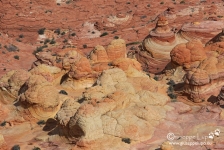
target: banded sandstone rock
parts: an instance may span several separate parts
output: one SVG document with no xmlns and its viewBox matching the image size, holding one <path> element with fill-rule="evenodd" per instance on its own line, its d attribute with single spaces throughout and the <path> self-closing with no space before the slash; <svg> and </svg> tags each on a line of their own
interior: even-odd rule
<svg viewBox="0 0 224 150">
<path fill-rule="evenodd" d="M 189 41 L 197 39 L 202 41 L 202 43 L 206 43 L 215 36 L 222 30 L 223 26 L 223 22 L 221 21 L 200 21 L 202 22 L 197 22 L 185 23 L 182 27 L 180 31 L 180 36 L 184 38 Z"/>
<path fill-rule="evenodd" d="M 223 65 L 223 56 L 221 52 L 223 48 L 217 49 L 210 45 L 214 45 L 215 43 L 208 45 L 204 48 L 201 42 L 193 40 L 194 41 L 191 41 L 186 44 L 182 44 L 178 45 L 171 51 L 171 55 L 172 61 L 173 62 L 179 65 L 183 66 L 186 72 L 185 77 L 185 88 L 184 92 L 187 93 L 190 99 L 195 102 L 200 102 L 208 100 L 211 96 L 211 95 L 216 96 L 218 95 L 220 90 L 224 83 L 222 79 L 224 74 L 223 75 L 224 70 Z"/>
<path fill-rule="evenodd" d="M 198 40 L 194 40 L 184 44 L 180 44 L 173 48 L 173 49 L 170 53 L 171 59 L 172 57 L 172 62 L 182 66 L 186 66 L 186 67 L 190 64 L 197 61 L 201 61 L 205 59 L 207 57 L 203 46 L 201 42 Z"/>
<path fill-rule="evenodd" d="M 136 57 L 138 61 L 142 64 L 143 70 L 153 73 L 160 73 L 163 71 L 170 61 L 170 51 L 178 44 L 182 43 L 186 43 L 187 41 L 181 38 L 172 31 L 168 24 L 168 20 L 164 17 L 162 16 L 158 18 L 158 19 L 156 27 L 151 31 L 150 32 L 149 36 L 145 38 L 143 42 L 143 46 L 142 50 L 138 51 Z"/>
</svg>

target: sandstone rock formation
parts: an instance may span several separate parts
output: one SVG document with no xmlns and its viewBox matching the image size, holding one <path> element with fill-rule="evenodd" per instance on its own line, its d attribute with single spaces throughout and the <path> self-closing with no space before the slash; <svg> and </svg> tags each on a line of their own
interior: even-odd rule
<svg viewBox="0 0 224 150">
<path fill-rule="evenodd" d="M 143 46 L 142 50 L 138 51 L 136 56 L 137 60 L 141 63 L 144 70 L 153 73 L 159 73 L 163 71 L 168 63 L 170 62 L 170 52 L 177 44 L 182 43 L 186 43 L 187 41 L 181 38 L 172 31 L 168 24 L 166 17 L 162 16 L 158 18 L 158 19 L 156 27 L 151 31 L 150 32 L 149 36 L 145 38 L 143 42 Z"/>
<path fill-rule="evenodd" d="M 83 57 L 78 61 L 76 62 L 71 66 L 70 72 L 69 70 L 68 74 L 68 78 L 64 81 L 62 85 L 65 86 L 70 86 L 75 88 L 73 89 L 89 87 L 93 85 L 97 76 L 97 72 L 95 72 L 93 71 L 89 61 L 87 58 Z"/>
<path fill-rule="evenodd" d="M 29 79 L 26 81 L 25 86 L 21 89 L 22 93 L 20 96 L 20 100 L 28 109 L 32 115 L 33 116 L 41 120 L 44 120 L 55 116 L 55 115 L 60 108 L 60 103 L 58 90 L 49 82 L 42 76 L 38 75 L 31 75 Z"/>
<path fill-rule="evenodd" d="M 171 29 L 168 24 L 167 18 L 163 16 L 160 16 L 158 19 L 156 26 L 156 28 L 151 33 L 152 35 L 155 31 L 155 33 L 162 33 L 160 34 L 165 33 L 170 34 L 168 33 L 172 34 Z"/>
<path fill-rule="evenodd" d="M 208 42 L 211 43 L 218 40 L 222 40 L 222 36 L 220 35 L 216 37 L 212 40 L 210 39 L 212 38 L 219 33 L 222 28 L 224 22 L 220 21 L 207 21 L 187 23 L 183 25 L 180 31 L 176 33 L 173 31 L 177 32 L 175 28 L 172 29 L 169 27 L 167 18 L 165 16 L 169 17 L 170 16 L 166 14 L 170 11 L 167 11 L 169 10 L 174 13 L 174 9 L 173 11 L 170 7 L 165 13 L 158 17 L 158 20 L 155 28 L 151 31 L 150 32 L 149 36 L 144 39 L 142 48 L 139 52 L 138 50 L 136 57 L 140 63 L 141 63 L 144 70 L 153 73 L 160 73 L 164 70 L 166 66 L 169 68 L 170 57 L 170 53 L 173 48 L 177 45 L 182 43 L 183 45 L 189 41 L 195 40 L 199 40 L 204 44 Z"/>
<path fill-rule="evenodd" d="M 94 49 L 90 54 L 90 58 L 93 62 L 97 63 L 98 62 L 108 62 L 109 61 L 107 52 L 103 46 L 97 45 Z"/>
<path fill-rule="evenodd" d="M 87 1 L 61 0 L 48 1 L 38 0 L 19 0 L 9 1 L 5 0 L 0 2 L 1 9 L 0 34 L 0 47 L 1 51 L 0 60 L 0 76 L 13 69 L 18 69 L 8 73 L 0 79 L 0 150 L 10 149 L 15 145 L 19 144 L 20 149 L 42 149 L 53 150 L 58 149 L 89 150 L 108 149 L 112 150 L 163 149 L 191 150 L 212 149 L 224 149 L 223 126 L 224 110 L 207 102 L 198 104 L 187 101 L 185 95 L 179 95 L 172 103 L 167 95 L 168 86 L 164 83 L 170 78 L 164 74 L 160 76 L 163 81 L 156 81 L 149 76 L 153 75 L 142 72 L 141 64 L 145 70 L 154 73 L 160 73 L 165 69 L 170 68 L 175 71 L 172 77 L 179 81 L 175 86 L 176 93 L 180 94 L 184 92 L 196 102 L 216 97 L 219 93 L 220 100 L 222 96 L 220 89 L 223 85 L 223 33 L 207 43 L 210 38 L 222 29 L 224 8 L 222 0 L 210 1 L 212 0 L 190 1 L 151 1 L 145 0 L 137 1 L 131 0 L 127 1 L 121 0 L 108 1 L 102 0 Z M 199 145 L 189 146 L 168 145 L 167 133 L 173 133 L 177 136 L 174 142 L 186 142 L 184 138 L 178 138 L 182 135 L 201 135 L 205 137 L 219 128 L 221 132 L 219 137 L 215 136 L 211 141 L 213 145 L 203 146 Z M 158 21 L 155 28 L 143 42 L 143 49 L 137 52 L 136 56 L 139 62 L 134 59 L 126 58 L 126 53 L 129 49 L 134 54 L 139 42 L 145 37 L 148 30 L 153 28 L 156 20 Z M 185 91 L 182 91 L 182 81 L 181 76 L 186 70 Z M 180 32 L 177 32 L 185 21 L 194 23 L 185 24 Z M 173 66 L 170 62 L 170 51 L 174 48 L 171 54 Z M 32 53 L 36 53 L 37 60 L 33 63 L 35 58 Z M 175 68 L 176 64 L 183 66 L 184 70 L 180 67 Z M 28 70 L 33 62 L 32 67 L 28 72 L 20 69 Z M 203 42 L 192 41 L 199 38 Z M 163 16 L 158 16 L 164 9 Z M 218 20 L 216 21 L 203 21 L 205 20 Z M 110 41 L 118 38 L 122 39 Z"/>
<path fill-rule="evenodd" d="M 223 26 L 223 22 L 221 21 L 204 21 L 200 22 L 195 22 L 187 23 L 183 25 L 180 31 L 180 35 L 184 38 L 189 41 L 196 39 L 197 39 L 202 41 L 202 43 L 206 43 L 215 36 L 222 30 Z"/>
<path fill-rule="evenodd" d="M 51 83 L 59 84 L 62 76 L 65 72 L 61 70 L 62 69 L 55 66 L 50 66 L 45 64 L 41 64 L 33 68 L 29 71 L 32 75 L 40 75 L 44 77 L 48 82 L 53 82 Z"/>
<path fill-rule="evenodd" d="M 72 65 L 80 60 L 83 56 L 76 50 L 69 50 L 68 52 L 61 56 L 63 69 L 67 70 L 68 71 L 70 70 Z"/>
<path fill-rule="evenodd" d="M 198 69 L 193 69 L 188 72 L 186 76 L 186 83 L 190 86 L 186 88 L 190 90 L 187 90 L 195 101 L 197 101 L 197 99 L 201 99 L 198 101 L 204 100 L 202 99 L 206 100 L 212 95 L 217 96 L 219 92 L 219 91 L 223 85 L 222 79 L 223 75 L 223 57 L 218 57 L 218 58 L 213 56 L 208 58 L 202 62 L 201 63 L 197 68 Z"/>
<path fill-rule="evenodd" d="M 126 58 L 126 45 L 124 40 L 122 39 L 118 39 L 114 40 L 110 43 L 106 49 L 108 56 L 109 60 L 112 61 L 118 58 Z"/>
<path fill-rule="evenodd" d="M 60 122 L 61 125 L 66 125 L 66 123 L 64 122 L 68 122 L 68 132 L 70 137 L 78 138 L 79 140 L 77 144 L 80 146 L 89 146 L 86 144 L 98 139 L 104 138 L 104 136 L 110 135 L 123 138 L 128 137 L 132 140 L 141 140 L 149 138 L 153 135 L 154 126 L 158 124 L 165 116 L 166 107 L 165 109 L 164 106 L 169 100 L 168 96 L 158 93 L 154 93 L 148 90 L 143 90 L 143 88 L 137 92 L 135 88 L 132 83 L 128 81 L 127 75 L 121 69 L 115 68 L 113 69 L 105 70 L 99 78 L 96 85 L 88 89 L 78 101 L 82 99 L 82 105 L 75 102 L 73 106 L 66 104 L 73 101 L 65 101 L 62 107 L 57 116 L 60 116 L 64 110 L 68 110 L 66 117 L 62 119 L 70 118 L 69 122 L 67 121 Z M 140 78 L 149 81 L 147 77 L 142 77 Z M 148 112 L 155 112 L 150 115 L 145 115 L 150 113 Z M 73 110 L 73 111 L 77 110 L 76 114 L 75 112 L 68 113 Z M 138 123 L 136 125 L 136 119 Z"/>
<path fill-rule="evenodd" d="M 195 102 L 200 102 L 205 101 L 209 99 L 211 95 L 216 96 L 217 96 L 220 90 L 223 85 L 222 79 L 223 73 L 223 61 L 222 48 L 216 48 L 217 44 L 221 43 L 220 42 L 211 44 L 212 45 L 208 45 L 204 48 L 201 42 L 197 40 L 197 41 L 193 40 L 185 44 L 180 44 L 175 47 L 171 52 L 171 54 L 172 62 L 177 64 L 181 66 L 185 69 L 186 73 L 185 78 L 185 93 L 189 94 L 191 100 Z"/>
<path fill-rule="evenodd" d="M 112 66 L 118 67 L 119 68 L 123 70 L 124 71 L 128 70 L 129 67 L 135 68 L 136 70 L 140 71 L 142 70 L 141 65 L 139 62 L 134 59 L 126 58 L 121 58 L 117 59 L 112 62 Z"/>
<path fill-rule="evenodd" d="M 69 58 L 69 56 L 64 58 L 63 61 L 63 67 L 70 71 L 68 71 L 68 77 L 63 84 L 63 85 L 73 87 L 74 89 L 81 88 L 90 87 L 95 83 L 96 79 L 103 70 L 108 69 L 110 68 L 109 63 L 117 59 L 124 58 L 126 58 L 126 48 L 125 41 L 122 39 L 115 39 L 108 45 L 106 49 L 102 46 L 96 46 L 89 56 L 90 60 L 85 57 L 80 56 L 82 55 L 77 55 L 77 52 L 73 51 L 73 53 L 69 52 L 68 51 L 68 55 L 76 55 L 74 59 L 73 57 Z M 138 66 L 138 70 L 142 67 Z M 70 65 L 70 70 L 69 68 Z"/>
<path fill-rule="evenodd" d="M 76 101 L 73 99 L 68 99 L 64 101 L 60 109 L 57 113 L 55 117 L 59 122 L 60 124 L 61 125 L 65 127 L 67 126 L 71 116 L 74 116 L 77 111 L 77 110 L 80 106 L 80 104 Z"/>
<path fill-rule="evenodd" d="M 173 62 L 179 65 L 187 67 L 188 66 L 192 63 L 197 62 L 195 61 L 200 61 L 204 60 L 207 56 L 206 56 L 204 48 L 202 43 L 198 40 L 194 40 L 184 44 L 180 44 L 173 48 L 173 49 L 170 54 L 170 55 L 172 59 L 172 63 Z"/>
<path fill-rule="evenodd" d="M 1 92 L 5 93 L 3 94 L 8 94 L 9 97 L 17 98 L 20 93 L 19 94 L 20 90 L 20 89 L 26 81 L 30 76 L 31 74 L 28 72 L 24 70 L 20 69 L 21 70 L 17 70 L 11 71 L 6 74 L 1 78 L 0 82 Z"/>
</svg>

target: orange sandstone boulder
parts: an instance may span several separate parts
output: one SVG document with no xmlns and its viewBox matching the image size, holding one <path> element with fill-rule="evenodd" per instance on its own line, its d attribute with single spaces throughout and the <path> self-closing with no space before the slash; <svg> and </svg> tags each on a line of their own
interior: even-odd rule
<svg viewBox="0 0 224 150">
<path fill-rule="evenodd" d="M 14 70 L 9 72 L 3 76 L 0 80 L 0 85 L 2 89 L 3 90 L 8 92 L 9 95 L 10 93 L 13 97 L 17 97 L 19 94 L 20 89 L 30 76 L 31 74 L 28 72 L 24 70 L 20 69 L 21 70 Z"/>
<path fill-rule="evenodd" d="M 96 46 L 92 52 L 90 54 L 90 60 L 92 60 L 94 62 L 108 62 L 109 61 L 108 57 L 107 52 L 103 46 L 97 45 L 99 46 Z"/>
<path fill-rule="evenodd" d="M 122 39 L 116 39 L 114 40 L 110 43 L 106 49 L 109 60 L 112 61 L 118 58 L 126 58 L 126 45 L 124 40 Z"/>
<path fill-rule="evenodd" d="M 180 44 L 175 47 L 174 48 L 170 53 L 170 54 L 172 61 L 173 62 L 179 65 L 182 65 L 189 64 L 196 61 L 201 61 L 205 59 L 207 57 L 203 46 L 201 42 L 198 40 L 194 40 L 184 44 Z"/>
</svg>

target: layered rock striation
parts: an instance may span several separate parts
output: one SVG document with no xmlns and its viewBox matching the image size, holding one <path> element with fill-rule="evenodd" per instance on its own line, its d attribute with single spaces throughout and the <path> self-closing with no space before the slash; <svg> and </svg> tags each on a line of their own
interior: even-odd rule
<svg viewBox="0 0 224 150">
<path fill-rule="evenodd" d="M 171 54 L 172 62 L 179 65 L 183 66 L 186 72 L 185 77 L 185 91 L 183 92 L 187 93 L 190 99 L 195 102 L 200 102 L 205 101 L 213 97 L 218 95 L 220 90 L 224 83 L 223 80 L 223 74 L 224 70 L 223 65 L 223 50 L 221 47 L 217 48 L 217 44 L 221 44 L 219 43 L 214 43 L 211 45 L 207 45 L 205 48 L 200 41 L 196 40 L 197 41 L 192 41 L 185 44 L 181 44 L 176 46 L 171 52 Z"/>
<path fill-rule="evenodd" d="M 180 34 L 181 37 L 189 41 L 197 39 L 202 41 L 202 43 L 206 43 L 215 36 L 222 30 L 224 23 L 221 21 L 202 21 L 200 22 L 196 22 L 186 23 L 181 27 Z"/>
<path fill-rule="evenodd" d="M 164 70 L 166 66 L 170 61 L 170 52 L 177 44 L 181 43 L 185 43 L 188 41 L 187 40 L 180 38 L 179 35 L 176 35 L 169 26 L 168 23 L 167 18 L 161 15 L 158 19 L 156 27 L 151 31 L 150 32 L 149 36 L 144 39 L 143 44 L 142 50 L 138 51 L 136 56 L 137 60 L 141 63 L 144 70 L 153 73 L 160 73 Z"/>
</svg>

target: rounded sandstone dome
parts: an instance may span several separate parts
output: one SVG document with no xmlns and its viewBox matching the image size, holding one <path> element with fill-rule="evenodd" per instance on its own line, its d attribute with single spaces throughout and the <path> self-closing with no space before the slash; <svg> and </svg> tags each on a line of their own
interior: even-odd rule
<svg viewBox="0 0 224 150">
<path fill-rule="evenodd" d="M 95 62 L 108 62 L 108 58 L 107 53 L 104 47 L 100 45 L 97 45 L 94 49 L 90 54 L 90 59 Z"/>
<path fill-rule="evenodd" d="M 28 109 L 32 116 L 38 119 L 46 120 L 49 118 L 50 118 L 54 117 L 58 110 L 60 106 L 59 98 L 59 94 L 57 89 L 49 82 L 42 76 L 38 75 L 31 75 L 31 76 L 27 81 L 25 84 L 25 88 L 26 87 L 21 95 L 20 100 L 24 105 L 28 107 Z"/>
<path fill-rule="evenodd" d="M 43 76 L 37 75 L 32 75 L 28 80 L 26 83 L 26 84 L 28 87 L 24 94 L 25 94 L 25 101 L 30 104 L 37 104 L 43 106 L 44 108 L 53 107 L 57 106 L 59 104 L 58 97 L 58 93 L 57 89 L 46 80 Z"/>
<path fill-rule="evenodd" d="M 174 63 L 182 66 L 182 65 L 190 63 L 197 61 L 199 61 L 203 60 L 207 57 L 202 43 L 198 40 L 194 40 L 184 44 L 180 44 L 174 47 L 172 51 L 170 53 L 171 59 Z"/>
<path fill-rule="evenodd" d="M 125 58 L 126 56 L 126 45 L 124 40 L 122 39 L 116 39 L 112 41 L 111 42 L 106 49 L 109 60 L 113 61 L 114 60 L 118 58 Z"/>
<path fill-rule="evenodd" d="M 71 78 L 78 79 L 76 80 L 83 78 L 91 77 L 93 76 L 92 71 L 92 69 L 89 61 L 86 57 L 82 57 L 81 59 L 73 64 L 70 71 L 69 70 L 68 76 Z"/>
<path fill-rule="evenodd" d="M 30 76 L 31 74 L 28 72 L 24 70 L 20 69 L 18 70 L 14 70 L 10 72 L 3 76 L 0 80 L 0 86 L 3 88 L 7 89 L 13 96 L 17 97 L 19 93 L 18 93 L 21 87 L 26 81 Z"/>
</svg>

